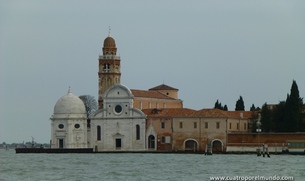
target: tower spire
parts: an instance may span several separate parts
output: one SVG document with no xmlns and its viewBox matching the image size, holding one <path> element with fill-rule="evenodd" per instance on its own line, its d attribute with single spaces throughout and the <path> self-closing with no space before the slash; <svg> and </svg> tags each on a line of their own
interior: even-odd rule
<svg viewBox="0 0 305 181">
<path fill-rule="evenodd" d="M 72 93 L 71 88 L 69 85 L 68 94 Z"/>
<path fill-rule="evenodd" d="M 111 32 L 111 27 L 109 26 L 108 38 L 109 37 L 111 37 L 110 30 Z"/>
</svg>

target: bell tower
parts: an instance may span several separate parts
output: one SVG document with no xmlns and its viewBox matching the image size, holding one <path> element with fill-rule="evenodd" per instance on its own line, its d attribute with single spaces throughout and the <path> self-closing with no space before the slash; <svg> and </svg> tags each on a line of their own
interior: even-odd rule
<svg viewBox="0 0 305 181">
<path fill-rule="evenodd" d="M 98 74 L 99 78 L 98 105 L 99 109 L 103 108 L 103 103 L 102 96 L 105 91 L 110 87 L 115 84 L 120 84 L 121 77 L 120 64 L 120 57 L 116 55 L 117 51 L 115 41 L 110 35 L 110 29 L 109 32 L 108 36 L 104 41 L 103 47 L 102 50 L 103 55 L 99 55 L 99 70 Z"/>
</svg>

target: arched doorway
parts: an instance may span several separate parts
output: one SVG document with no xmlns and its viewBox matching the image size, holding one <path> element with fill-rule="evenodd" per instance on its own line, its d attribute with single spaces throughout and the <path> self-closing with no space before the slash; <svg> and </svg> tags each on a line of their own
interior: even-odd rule
<svg viewBox="0 0 305 181">
<path fill-rule="evenodd" d="M 221 141 L 219 140 L 213 140 L 212 143 L 212 151 L 213 153 L 217 153 L 218 151 L 218 153 L 223 151 L 223 146 Z"/>
<path fill-rule="evenodd" d="M 188 140 L 186 141 L 185 142 L 185 151 L 196 151 L 198 146 L 197 142 L 194 140 Z"/>
<path fill-rule="evenodd" d="M 148 149 L 155 149 L 155 136 L 151 135 L 148 137 Z"/>
</svg>

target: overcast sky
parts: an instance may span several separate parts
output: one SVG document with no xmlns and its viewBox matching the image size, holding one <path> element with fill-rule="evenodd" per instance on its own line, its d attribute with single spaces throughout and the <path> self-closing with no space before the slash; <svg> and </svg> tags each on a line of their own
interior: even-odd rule
<svg viewBox="0 0 305 181">
<path fill-rule="evenodd" d="M 242 95 L 247 111 L 252 104 L 260 107 L 265 103 L 276 103 L 287 98 L 293 79 L 298 83 L 301 98 L 305 93 L 305 0 L 284 1 L 280 0 L 230 1 L 179 1 L 175 0 L 161 1 L 136 1 L 132 0 L 106 1 L 51 0 L 47 1 L 10 1 L 0 0 L 0 143 L 5 142 L 10 143 L 14 142 L 31 141 L 31 135 L 38 142 L 49 142 L 51 135 L 50 119 L 55 104 L 60 97 L 66 95 L 69 85 L 75 95 L 92 95 L 97 99 L 98 87 L 98 56 L 102 51 L 103 41 L 107 37 L 109 26 L 111 26 L 111 35 L 115 40 L 121 60 L 122 79 L 121 83 L 132 89 L 148 89 L 163 83 L 179 89 L 179 98 L 183 100 L 184 107 L 193 109 L 212 108 L 217 99 L 230 110 L 234 110 L 236 101 Z"/>
</svg>

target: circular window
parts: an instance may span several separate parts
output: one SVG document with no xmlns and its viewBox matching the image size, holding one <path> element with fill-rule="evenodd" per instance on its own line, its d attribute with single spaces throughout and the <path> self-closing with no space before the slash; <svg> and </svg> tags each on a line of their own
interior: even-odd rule
<svg viewBox="0 0 305 181">
<path fill-rule="evenodd" d="M 80 125 L 79 124 L 75 124 L 74 127 L 78 129 L 79 127 L 80 129 Z"/>
<path fill-rule="evenodd" d="M 63 124 L 59 124 L 58 127 L 59 129 L 63 129 L 64 127 L 64 125 Z"/>
<path fill-rule="evenodd" d="M 122 107 L 120 105 L 116 105 L 115 108 L 115 112 L 117 113 L 121 113 L 122 111 Z"/>
</svg>

